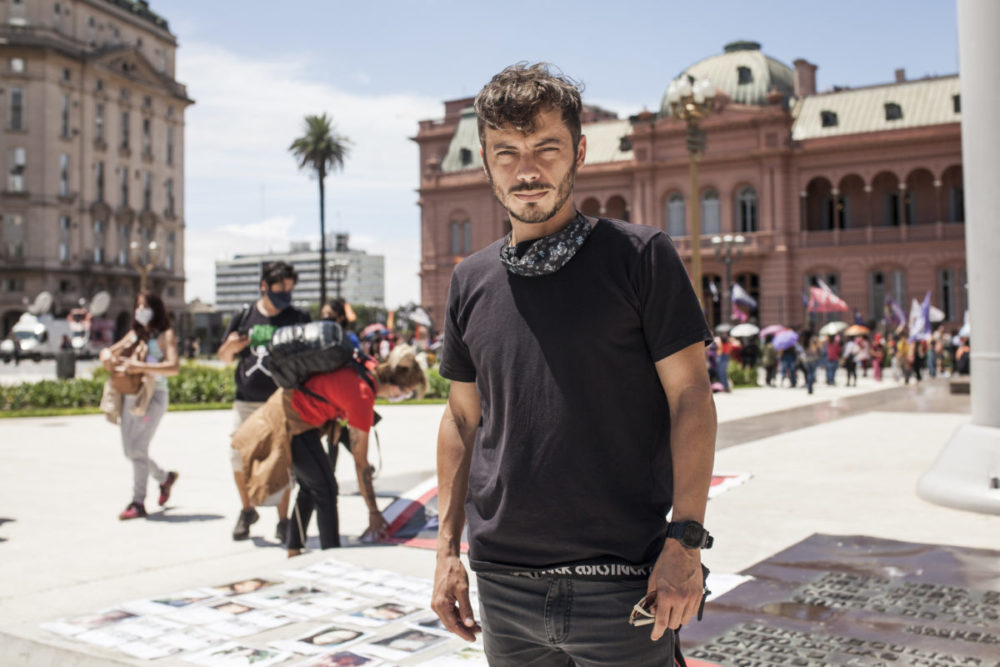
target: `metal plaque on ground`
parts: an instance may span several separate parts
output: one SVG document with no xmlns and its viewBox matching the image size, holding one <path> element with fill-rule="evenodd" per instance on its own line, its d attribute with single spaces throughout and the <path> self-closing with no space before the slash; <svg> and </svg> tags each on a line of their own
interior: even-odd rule
<svg viewBox="0 0 1000 667">
<path fill-rule="evenodd" d="M 796 667 L 845 666 L 944 667 L 965 666 L 1000 667 L 1000 551 L 900 542 L 864 536 L 814 535 L 742 572 L 754 578 L 706 605 L 704 620 L 682 628 L 681 637 L 685 655 L 704 665 L 727 667 Z M 711 567 L 709 551 L 705 563 Z"/>
</svg>

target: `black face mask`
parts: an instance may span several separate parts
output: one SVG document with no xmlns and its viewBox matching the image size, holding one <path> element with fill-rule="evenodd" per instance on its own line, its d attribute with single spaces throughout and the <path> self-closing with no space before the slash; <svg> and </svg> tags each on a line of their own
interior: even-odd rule
<svg viewBox="0 0 1000 667">
<path fill-rule="evenodd" d="M 278 311 L 282 311 L 290 306 L 292 302 L 292 292 L 275 292 L 267 289 L 266 295 L 270 302 Z"/>
</svg>

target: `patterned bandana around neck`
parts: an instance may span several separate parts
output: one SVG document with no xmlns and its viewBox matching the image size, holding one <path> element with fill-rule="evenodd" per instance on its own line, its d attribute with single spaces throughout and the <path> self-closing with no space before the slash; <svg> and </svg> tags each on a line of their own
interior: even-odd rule
<svg viewBox="0 0 1000 667">
<path fill-rule="evenodd" d="M 528 277 L 534 277 L 552 274 L 563 268 L 583 245 L 591 230 L 591 225 L 585 216 L 578 213 L 573 221 L 556 233 L 534 240 L 522 256 L 518 257 L 517 246 L 510 246 L 512 232 L 505 237 L 500 249 L 500 260 L 512 274 Z"/>
</svg>

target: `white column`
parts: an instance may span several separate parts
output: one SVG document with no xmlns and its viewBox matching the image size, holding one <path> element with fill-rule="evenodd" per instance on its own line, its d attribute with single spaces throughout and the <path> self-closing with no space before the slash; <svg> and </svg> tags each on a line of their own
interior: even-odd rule
<svg viewBox="0 0 1000 667">
<path fill-rule="evenodd" d="M 966 218 L 965 227 L 971 338 L 971 423 L 960 427 L 947 444 L 935 464 L 919 481 L 917 490 L 921 497 L 940 504 L 978 512 L 1000 514 L 1000 476 L 1000 312 L 995 293 L 1000 280 L 1000 236 L 995 215 L 1000 209 L 1000 160 L 1000 128 L 995 119 L 1000 106 L 1000 40 L 995 39 L 1000 26 L 1000 3 L 995 0 L 957 0 L 962 116 L 962 152 Z"/>
</svg>

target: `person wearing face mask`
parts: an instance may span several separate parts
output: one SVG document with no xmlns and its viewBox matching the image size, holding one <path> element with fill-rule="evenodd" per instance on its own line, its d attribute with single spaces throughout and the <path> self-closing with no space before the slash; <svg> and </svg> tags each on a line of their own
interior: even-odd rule
<svg viewBox="0 0 1000 667">
<path fill-rule="evenodd" d="M 144 414 L 136 416 L 132 409 L 137 399 L 137 395 L 126 395 L 120 415 L 123 447 L 126 457 L 132 461 L 134 474 L 132 502 L 118 515 L 121 521 L 148 516 L 144 505 L 148 477 L 153 477 L 160 485 L 159 506 L 165 505 L 179 474 L 175 471 L 164 471 L 149 455 L 150 444 L 168 404 L 167 376 L 176 375 L 178 371 L 177 339 L 162 301 L 156 294 L 146 291 L 137 295 L 131 328 L 122 339 L 100 352 L 100 360 L 109 371 L 118 368 L 129 374 L 147 374 L 155 377 L 154 390 Z M 137 359 L 132 352 L 139 346 L 146 346 L 145 359 Z"/>
<path fill-rule="evenodd" d="M 310 315 L 292 306 L 293 289 L 297 282 L 298 275 L 293 266 L 285 262 L 277 261 L 263 264 L 260 283 L 260 298 L 253 304 L 247 304 L 232 317 L 216 355 L 225 363 L 236 361 L 235 376 L 236 395 L 233 407 L 233 432 L 278 389 L 264 363 L 268 353 L 267 346 L 274 331 L 281 326 L 310 322 Z M 233 540 L 243 540 L 249 537 L 250 526 L 260 518 L 248 495 L 246 478 L 239 457 L 230 457 L 234 478 L 242 507 L 232 534 Z M 289 523 L 288 514 L 290 491 L 289 487 L 281 493 L 277 501 L 279 519 L 275 536 L 279 541 L 284 541 Z"/>
</svg>

